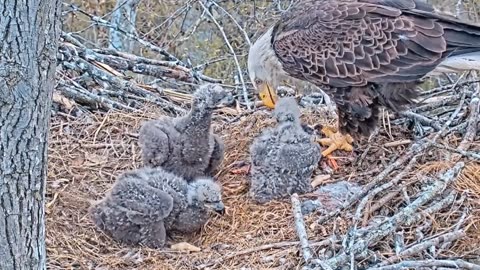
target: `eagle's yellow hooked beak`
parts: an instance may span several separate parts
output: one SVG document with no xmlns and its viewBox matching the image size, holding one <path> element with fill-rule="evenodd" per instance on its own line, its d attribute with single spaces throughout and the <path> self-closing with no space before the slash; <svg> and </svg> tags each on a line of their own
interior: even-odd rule
<svg viewBox="0 0 480 270">
<path fill-rule="evenodd" d="M 277 96 L 273 88 L 267 83 L 263 83 L 259 85 L 258 84 L 259 96 L 265 106 L 271 109 L 275 108 L 275 105 L 278 97 Z"/>
</svg>

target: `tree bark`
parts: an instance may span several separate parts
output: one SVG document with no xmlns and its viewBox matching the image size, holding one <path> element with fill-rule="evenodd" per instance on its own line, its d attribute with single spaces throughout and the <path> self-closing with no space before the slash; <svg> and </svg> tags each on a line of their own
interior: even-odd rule
<svg viewBox="0 0 480 270">
<path fill-rule="evenodd" d="M 50 121 L 51 99 L 54 85 L 57 45 L 60 32 L 60 0 L 1 0 L 0 5 L 0 202 L 0 270 L 19 269 L 46 269 L 45 229 L 44 208 L 47 165 L 47 144 Z"/>
</svg>

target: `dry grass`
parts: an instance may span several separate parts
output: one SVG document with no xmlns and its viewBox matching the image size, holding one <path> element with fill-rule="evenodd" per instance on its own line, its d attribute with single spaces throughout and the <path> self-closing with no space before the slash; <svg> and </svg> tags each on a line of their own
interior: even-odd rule
<svg viewBox="0 0 480 270">
<path fill-rule="evenodd" d="M 218 114 L 214 121 L 214 130 L 224 138 L 226 145 L 226 156 L 217 177 L 224 187 L 224 197 L 227 213 L 222 217 L 214 215 L 201 232 L 188 236 L 178 236 L 170 242 L 187 241 L 202 248 L 201 253 L 181 254 L 168 249 L 160 250 L 124 246 L 113 241 L 94 227 L 86 213 L 91 201 L 101 198 L 112 185 L 117 175 L 126 170 L 141 167 L 140 150 L 137 145 L 136 134 L 142 122 L 147 119 L 157 117 L 163 113 L 147 107 L 144 114 L 109 113 L 104 115 L 94 114 L 74 120 L 57 116 L 53 118 L 50 138 L 47 201 L 47 237 L 48 265 L 51 269 L 192 269 L 201 264 L 210 262 L 217 258 L 247 249 L 271 243 L 297 241 L 289 200 L 271 202 L 265 205 L 256 205 L 247 198 L 248 178 L 244 175 L 231 173 L 239 163 L 248 159 L 248 151 L 251 141 L 267 126 L 273 123 L 266 113 L 260 111 L 240 118 L 234 123 L 229 124 Z M 463 256 L 480 252 L 471 247 L 480 246 L 480 164 L 469 162 L 456 185 L 457 189 L 468 193 L 463 206 L 455 206 L 437 215 L 425 218 L 433 222 L 429 234 L 434 235 L 454 225 L 465 207 L 471 207 L 466 223 L 468 227 L 467 237 L 455 243 L 445 254 Z M 364 185 L 375 172 L 374 168 L 380 168 L 403 152 L 408 145 L 384 147 L 387 142 L 409 139 L 410 132 L 399 127 L 392 127 L 392 139 L 383 129 L 373 142 L 361 141 L 356 154 L 345 154 L 345 159 L 340 160 L 341 170 L 335 173 L 331 181 L 348 180 Z M 281 248 L 264 250 L 234 257 L 216 265 L 215 269 L 238 269 L 245 266 L 254 269 L 271 269 L 275 268 L 292 269 L 301 264 L 297 245 L 287 244 Z M 415 172 L 406 179 L 412 196 L 419 188 L 418 184 L 419 174 L 431 174 L 450 164 L 438 160 L 446 153 L 433 149 L 428 155 L 422 158 Z M 334 225 L 339 233 L 344 233 L 349 225 L 347 219 L 338 218 L 323 226 L 313 224 L 318 215 L 312 214 L 306 217 L 307 230 L 312 241 L 319 241 L 332 234 Z M 331 120 L 325 112 L 304 114 L 303 119 L 308 123 L 326 123 Z M 402 196 L 397 196 L 379 211 L 383 214 L 392 214 L 402 203 Z M 405 228 L 407 244 L 414 241 L 415 228 Z M 361 163 L 353 161 L 368 147 L 369 151 Z M 480 149 L 479 143 L 473 148 Z"/>
</svg>

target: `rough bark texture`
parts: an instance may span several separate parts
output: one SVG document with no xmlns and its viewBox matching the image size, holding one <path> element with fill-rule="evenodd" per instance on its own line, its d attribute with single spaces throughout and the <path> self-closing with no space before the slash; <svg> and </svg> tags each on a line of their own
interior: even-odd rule
<svg viewBox="0 0 480 270">
<path fill-rule="evenodd" d="M 19 269 L 46 269 L 44 207 L 47 165 L 47 142 L 50 119 L 51 96 L 53 91 L 56 62 L 57 41 L 60 33 L 60 0 L 2 0 L 0 4 L 0 199 L 0 270 Z"/>
</svg>

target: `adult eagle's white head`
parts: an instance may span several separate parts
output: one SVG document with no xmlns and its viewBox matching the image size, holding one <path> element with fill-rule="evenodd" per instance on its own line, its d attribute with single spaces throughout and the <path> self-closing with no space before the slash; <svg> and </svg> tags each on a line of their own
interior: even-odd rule
<svg viewBox="0 0 480 270">
<path fill-rule="evenodd" d="M 250 79 L 256 91 L 256 92 L 267 107 L 273 108 L 276 100 L 276 89 L 279 85 L 280 81 L 288 77 L 287 73 L 283 69 L 281 64 L 276 55 L 271 43 L 272 37 L 273 27 L 270 27 L 250 48 L 248 58 L 248 70 Z"/>
</svg>

